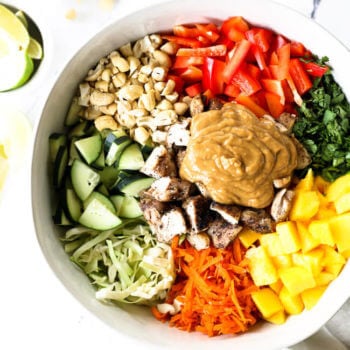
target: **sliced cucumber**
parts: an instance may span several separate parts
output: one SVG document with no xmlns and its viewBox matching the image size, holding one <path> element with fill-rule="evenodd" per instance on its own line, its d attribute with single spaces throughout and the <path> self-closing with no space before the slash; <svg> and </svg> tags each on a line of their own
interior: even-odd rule
<svg viewBox="0 0 350 350">
<path fill-rule="evenodd" d="M 79 223 L 87 227 L 98 230 L 106 230 L 114 228 L 122 223 L 121 219 L 116 215 L 109 210 L 102 202 L 95 198 L 88 205 L 82 214 L 79 220 Z"/>
<path fill-rule="evenodd" d="M 118 181 L 119 170 L 114 167 L 105 167 L 105 168 L 100 171 L 99 170 L 100 178 L 101 182 L 109 189 Z"/>
<path fill-rule="evenodd" d="M 96 199 L 100 202 L 110 211 L 115 214 L 116 214 L 116 210 L 114 205 L 110 199 L 106 196 L 99 192 L 95 191 L 93 191 L 89 196 L 83 203 L 83 206 L 85 210 L 90 203 L 90 202 Z"/>
<path fill-rule="evenodd" d="M 78 98 L 76 97 L 74 97 L 67 113 L 64 123 L 65 126 L 72 126 L 76 124 L 80 121 L 80 117 L 79 115 L 82 109 L 82 108 L 78 103 Z"/>
<path fill-rule="evenodd" d="M 69 145 L 69 160 L 68 165 L 72 165 L 75 159 L 77 159 L 81 160 L 82 158 L 78 150 L 75 145 L 75 142 L 79 140 L 79 138 L 75 136 L 73 136 L 71 141 Z"/>
<path fill-rule="evenodd" d="M 67 136 L 64 134 L 58 133 L 54 133 L 49 136 L 49 143 L 50 159 L 53 163 L 54 162 L 57 156 L 58 150 L 60 147 L 61 146 L 66 146 L 67 144 Z"/>
<path fill-rule="evenodd" d="M 68 226 L 72 225 L 72 223 L 68 218 L 65 212 L 61 206 L 59 204 L 54 215 L 53 216 L 53 220 L 54 224 L 62 226 Z"/>
<path fill-rule="evenodd" d="M 73 188 L 80 199 L 83 201 L 89 196 L 98 184 L 100 180 L 100 175 L 90 167 L 80 160 L 76 159 L 73 163 L 71 169 L 71 179 Z"/>
<path fill-rule="evenodd" d="M 125 148 L 120 157 L 118 163 L 118 169 L 129 170 L 140 170 L 144 164 L 144 160 L 143 155 L 140 148 L 137 143 L 132 143 Z"/>
<path fill-rule="evenodd" d="M 82 213 L 83 206 L 81 201 L 76 194 L 74 190 L 70 188 L 66 188 L 65 192 L 64 207 L 68 217 L 73 221 L 77 222 L 79 219 Z"/>
<path fill-rule="evenodd" d="M 94 128 L 90 121 L 84 120 L 76 125 L 72 128 L 70 130 L 68 134 L 69 139 L 70 138 L 77 137 L 82 137 L 90 135 L 91 133 L 92 128 Z"/>
<path fill-rule="evenodd" d="M 97 186 L 96 190 L 102 194 L 108 197 L 109 197 L 109 192 L 106 186 L 102 183 L 101 184 Z"/>
<path fill-rule="evenodd" d="M 105 166 L 105 156 L 103 151 L 101 151 L 99 156 L 98 157 L 92 164 L 95 168 L 99 169 L 103 169 Z"/>
<path fill-rule="evenodd" d="M 74 142 L 75 145 L 86 162 L 88 164 L 90 164 L 97 160 L 97 159 L 101 153 L 102 149 L 102 142 L 101 135 L 99 134 L 95 134 L 95 135 L 82 138 Z"/>
<path fill-rule="evenodd" d="M 117 187 L 119 191 L 127 195 L 135 197 L 139 197 L 140 192 L 150 187 L 154 180 L 154 178 L 148 177 L 143 176 L 145 175 L 138 174 L 136 175 L 132 175 L 123 179 L 121 179 L 117 185 Z"/>
<path fill-rule="evenodd" d="M 152 140 L 152 138 L 149 138 L 146 142 L 146 143 L 142 145 L 141 150 L 145 158 L 149 158 L 148 157 L 151 153 L 155 147 L 155 145 Z"/>
<path fill-rule="evenodd" d="M 118 214 L 120 217 L 127 218 L 135 218 L 140 216 L 143 214 L 139 204 L 139 202 L 136 198 L 128 196 L 124 196 L 121 205 L 121 207 Z"/>
<path fill-rule="evenodd" d="M 119 159 L 119 158 L 123 151 L 132 141 L 129 136 L 127 136 L 125 132 L 122 130 L 117 130 L 119 131 L 114 131 L 108 134 L 105 140 L 104 148 L 106 153 L 105 162 L 107 166 L 110 166 L 116 163 Z"/>
<path fill-rule="evenodd" d="M 68 151 L 66 146 L 60 146 L 57 153 L 54 163 L 53 172 L 53 184 L 56 189 L 59 189 L 61 186 L 66 173 L 66 169 L 68 164 Z"/>
<path fill-rule="evenodd" d="M 124 200 L 124 195 L 116 194 L 118 195 L 114 195 L 110 196 L 110 199 L 113 203 L 116 210 L 116 214 L 119 216 L 120 216 L 119 214 L 122 207 L 122 204 Z"/>
</svg>

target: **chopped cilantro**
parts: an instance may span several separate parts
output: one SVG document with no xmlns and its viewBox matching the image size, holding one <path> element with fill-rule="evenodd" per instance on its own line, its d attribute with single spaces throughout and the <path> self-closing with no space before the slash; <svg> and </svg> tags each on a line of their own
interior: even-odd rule
<svg viewBox="0 0 350 350">
<path fill-rule="evenodd" d="M 320 175 L 325 179 L 329 181 L 333 181 L 338 177 L 350 171 L 350 105 L 345 95 L 329 70 L 322 78 L 315 79 L 312 89 L 303 96 L 303 102 L 302 106 L 298 108 L 298 118 L 294 126 L 293 131 L 295 135 L 308 151 L 312 158 L 312 162 L 309 167 L 312 167 L 315 173 Z M 328 59 L 323 57 L 318 63 L 325 64 Z M 304 169 L 301 175 L 305 174 L 308 169 Z"/>
</svg>

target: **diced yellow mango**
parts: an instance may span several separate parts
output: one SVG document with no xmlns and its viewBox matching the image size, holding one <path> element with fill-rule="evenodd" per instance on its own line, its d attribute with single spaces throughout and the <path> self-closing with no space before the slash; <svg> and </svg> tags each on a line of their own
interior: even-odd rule
<svg viewBox="0 0 350 350">
<path fill-rule="evenodd" d="M 288 267 L 292 266 L 292 259 L 290 254 L 282 254 L 284 255 L 280 255 L 272 257 L 272 260 L 277 269 L 283 268 L 284 267 Z"/>
<path fill-rule="evenodd" d="M 270 285 L 278 280 L 278 276 L 277 271 L 271 259 L 268 255 L 264 247 L 260 246 L 258 247 L 253 247 L 247 250 L 246 255 L 249 262 L 249 270 L 255 285 L 259 286 Z"/>
<path fill-rule="evenodd" d="M 283 283 L 291 295 L 295 295 L 299 294 L 303 291 L 307 289 L 312 288 L 316 286 L 315 280 L 311 271 L 304 267 L 300 266 L 291 266 L 293 267 L 283 268 L 279 270 L 279 275 Z"/>
<path fill-rule="evenodd" d="M 350 257 L 350 249 L 349 249 L 347 250 L 346 250 L 342 252 L 341 251 L 341 255 L 346 259 L 349 259 Z"/>
<path fill-rule="evenodd" d="M 317 190 L 324 195 L 325 195 L 327 191 L 330 184 L 330 182 L 326 181 L 323 177 L 319 176 L 316 176 L 314 181 L 314 185 Z"/>
<path fill-rule="evenodd" d="M 320 207 L 314 218 L 318 220 L 330 219 L 331 218 L 337 215 L 337 214 L 334 207 L 333 206 L 330 206 L 326 207 Z"/>
<path fill-rule="evenodd" d="M 326 266 L 325 269 L 326 272 L 328 272 L 332 274 L 336 277 L 339 275 L 343 268 L 344 264 L 338 263 L 334 263 L 336 264 Z"/>
<path fill-rule="evenodd" d="M 336 276 L 332 273 L 326 271 L 322 271 L 316 276 L 315 277 L 315 281 L 317 286 L 322 286 L 327 285 L 332 281 L 334 280 Z"/>
<path fill-rule="evenodd" d="M 327 287 L 328 286 L 320 286 L 316 287 L 305 290 L 301 293 L 301 297 L 305 307 L 308 310 L 312 309 L 317 303 L 323 294 Z"/>
<path fill-rule="evenodd" d="M 324 255 L 324 251 L 320 248 L 316 248 L 311 251 L 304 253 L 299 252 L 292 254 L 292 260 L 294 264 L 294 265 L 299 266 L 305 267 L 307 269 L 312 272 L 313 276 L 317 276 L 321 271 L 322 267 L 322 260 Z"/>
<path fill-rule="evenodd" d="M 299 190 L 304 191 L 310 191 L 313 189 L 314 185 L 314 177 L 313 170 L 310 168 L 304 178 L 300 180 L 296 187 L 296 190 L 299 191 Z"/>
<path fill-rule="evenodd" d="M 260 238 L 261 235 L 262 234 L 247 228 L 244 228 L 239 234 L 239 239 L 245 248 L 249 248 L 250 247 Z"/>
<path fill-rule="evenodd" d="M 320 202 L 318 195 L 316 191 L 298 191 L 295 195 L 293 199 L 292 206 L 289 216 L 291 220 L 295 221 L 299 220 L 304 221 L 308 220 L 314 216 L 317 212 L 319 208 Z"/>
<path fill-rule="evenodd" d="M 326 193 L 326 197 L 329 202 L 334 202 L 341 196 L 346 193 L 350 193 L 350 172 L 338 178 L 335 181 L 330 184 L 328 188 Z"/>
<path fill-rule="evenodd" d="M 275 256 L 283 254 L 283 250 L 281 242 L 280 237 L 277 233 L 265 233 L 267 234 L 262 234 L 260 237 L 260 241 L 261 245 L 265 247 L 267 252 L 271 256 Z"/>
<path fill-rule="evenodd" d="M 299 238 L 297 229 L 295 223 L 291 221 L 287 221 L 283 222 L 277 223 L 276 227 L 276 231 L 280 238 L 281 244 L 283 249 L 282 253 L 287 254 L 293 253 L 299 250 L 301 247 L 300 239 Z"/>
<path fill-rule="evenodd" d="M 301 248 L 304 253 L 309 251 L 313 249 L 319 245 L 319 243 L 310 233 L 306 224 L 302 222 L 298 221 L 296 223 L 299 236 L 301 244 Z"/>
<path fill-rule="evenodd" d="M 345 213 L 347 214 L 342 214 L 334 217 L 329 220 L 330 226 L 333 236 L 334 240 L 339 252 L 342 253 L 342 252 L 350 249 L 350 213 Z"/>
<path fill-rule="evenodd" d="M 328 220 L 313 220 L 308 227 L 308 229 L 312 236 L 321 244 L 325 244 L 330 246 L 334 246 L 335 242 L 334 241 L 332 232 Z"/>
<path fill-rule="evenodd" d="M 342 214 L 346 212 L 350 211 L 350 192 L 348 193 L 346 193 L 337 198 L 334 202 L 335 209 L 337 213 L 338 214 Z"/>
<path fill-rule="evenodd" d="M 283 287 L 279 293 L 279 297 L 285 310 L 287 313 L 292 315 L 299 314 L 303 311 L 304 307 L 304 305 L 300 295 L 298 294 L 294 295 L 290 294 L 287 288 Z"/>
<path fill-rule="evenodd" d="M 279 325 L 285 323 L 286 319 L 286 315 L 283 309 L 275 314 L 265 319 L 268 321 L 268 322 Z"/>
<path fill-rule="evenodd" d="M 334 275 L 334 277 L 338 276 L 338 275 L 342 269 L 345 264 L 346 261 L 344 257 L 334 249 L 330 247 L 325 245 L 326 246 L 321 246 L 324 251 L 324 255 L 322 259 L 322 264 L 324 271 L 328 272 Z"/>
<path fill-rule="evenodd" d="M 283 306 L 278 296 L 273 290 L 268 287 L 264 288 L 263 288 L 258 291 L 254 292 L 252 292 L 252 298 L 257 307 L 265 319 L 270 317 L 278 312 L 283 311 Z"/>
<path fill-rule="evenodd" d="M 269 285 L 272 290 L 276 293 L 279 294 L 280 290 L 282 289 L 283 285 L 282 281 L 279 278 L 277 281 Z"/>
</svg>

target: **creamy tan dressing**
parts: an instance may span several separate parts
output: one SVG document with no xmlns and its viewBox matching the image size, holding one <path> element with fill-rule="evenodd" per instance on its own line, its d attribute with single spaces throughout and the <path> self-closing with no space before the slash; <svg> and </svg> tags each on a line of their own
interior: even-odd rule
<svg viewBox="0 0 350 350">
<path fill-rule="evenodd" d="M 220 110 L 214 110 L 201 113 L 197 115 L 192 119 L 190 140 L 188 144 L 185 156 L 180 169 L 180 177 L 194 183 L 199 183 L 204 186 L 209 195 L 214 201 L 225 204 L 237 204 L 257 208 L 264 208 L 271 204 L 274 195 L 273 180 L 282 178 L 291 175 L 297 164 L 297 157 L 296 148 L 289 136 L 280 132 L 274 122 L 263 119 L 259 119 L 249 110 L 241 105 L 234 103 L 228 103 Z"/>
</svg>

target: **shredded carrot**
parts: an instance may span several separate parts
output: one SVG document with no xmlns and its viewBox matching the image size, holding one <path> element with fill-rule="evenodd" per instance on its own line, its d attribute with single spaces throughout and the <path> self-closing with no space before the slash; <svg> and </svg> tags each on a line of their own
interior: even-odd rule
<svg viewBox="0 0 350 350">
<path fill-rule="evenodd" d="M 175 298 L 183 304 L 180 311 L 174 315 L 160 313 L 155 305 L 152 309 L 153 315 L 160 321 L 169 321 L 169 325 L 187 331 L 199 331 L 210 336 L 239 333 L 247 331 L 260 318 L 259 313 L 251 297 L 251 293 L 259 289 L 254 284 L 249 274 L 244 257 L 246 251 L 238 239 L 224 249 L 219 249 L 212 247 L 199 251 L 194 248 L 186 241 L 179 245 L 179 240 L 176 236 L 171 244 L 177 269 L 176 281 L 169 292 L 166 303 L 173 304 Z"/>
</svg>

